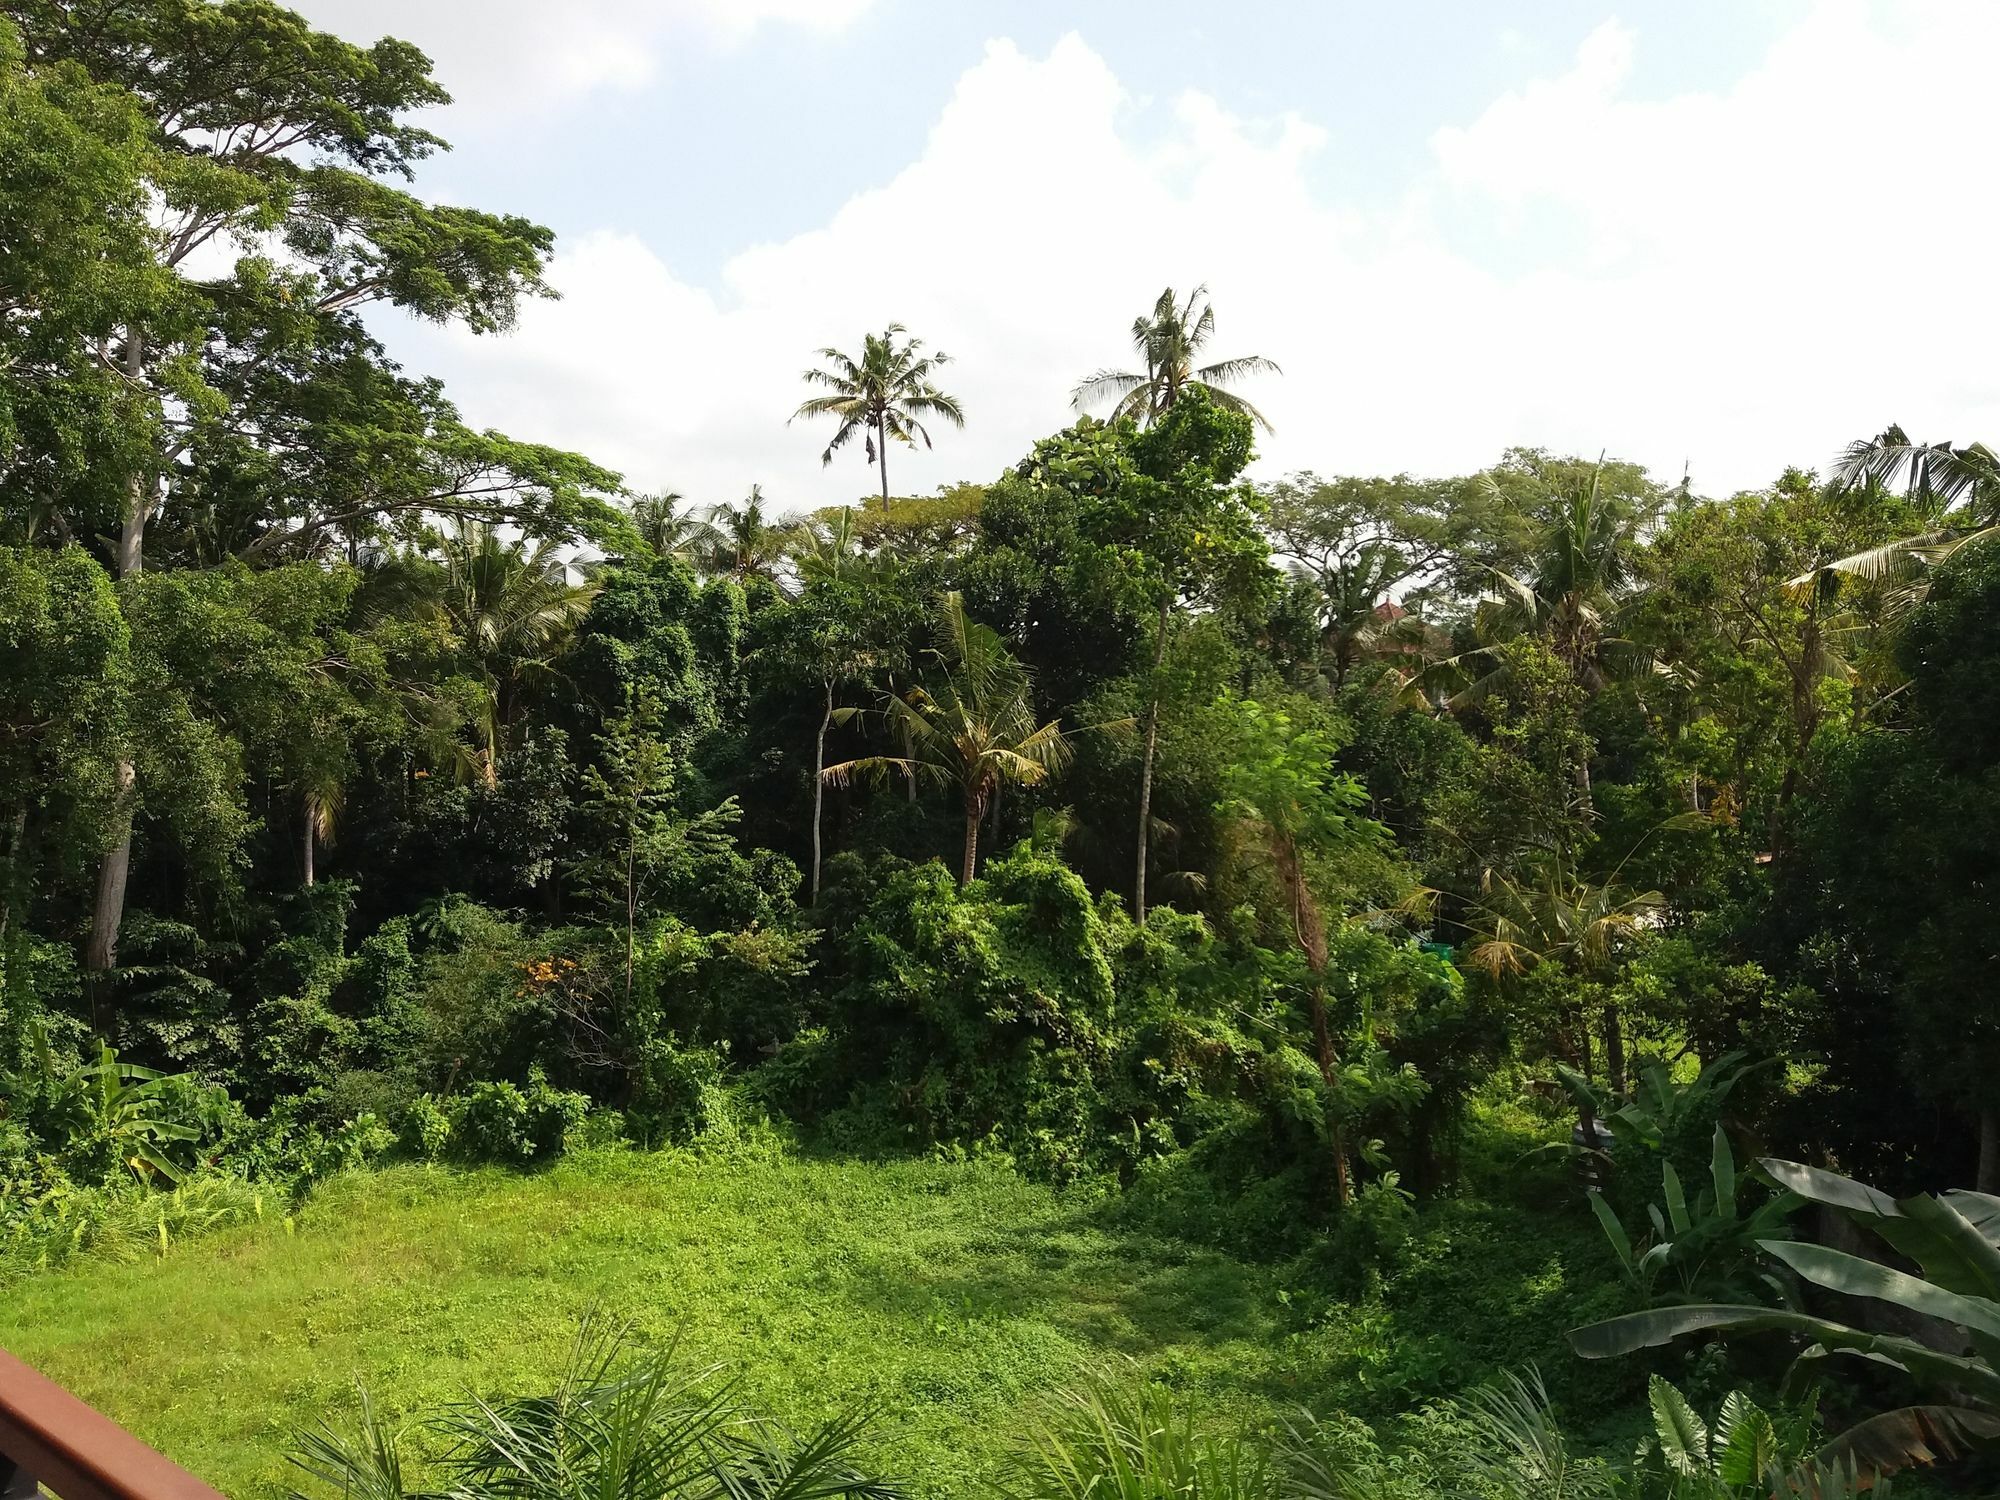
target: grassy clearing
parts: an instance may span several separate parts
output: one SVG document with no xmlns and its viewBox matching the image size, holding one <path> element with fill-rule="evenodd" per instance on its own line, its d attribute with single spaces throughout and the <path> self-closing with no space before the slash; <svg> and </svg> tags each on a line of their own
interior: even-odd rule
<svg viewBox="0 0 2000 1500">
<path fill-rule="evenodd" d="M 291 1431 L 325 1413 L 351 1413 L 358 1379 L 392 1416 L 473 1390 L 529 1389 L 561 1365 L 581 1315 L 594 1304 L 632 1321 L 643 1339 L 681 1339 L 692 1358 L 729 1362 L 750 1401 L 801 1423 L 860 1399 L 881 1409 L 873 1453 L 927 1496 L 973 1495 L 990 1475 L 1039 1392 L 1073 1381 L 1084 1366 L 1127 1357 L 1158 1377 L 1203 1395 L 1209 1409 L 1252 1417 L 1292 1398 L 1275 1272 L 1126 1227 L 996 1167 L 908 1162 L 873 1164 L 777 1157 L 722 1160 L 619 1153 L 573 1158 L 538 1176 L 402 1167 L 334 1182 L 314 1197 L 289 1233 L 268 1225 L 232 1230 L 143 1263 L 91 1266 L 11 1286 L 0 1310 L 0 1342 L 235 1497 L 282 1493 Z"/>
</svg>

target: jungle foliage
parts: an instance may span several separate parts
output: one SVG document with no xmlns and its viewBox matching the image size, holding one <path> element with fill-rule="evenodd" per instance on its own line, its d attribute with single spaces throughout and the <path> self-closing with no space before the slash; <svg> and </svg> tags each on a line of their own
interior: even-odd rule
<svg viewBox="0 0 2000 1500">
<path fill-rule="evenodd" d="M 636 494 L 589 458 L 467 426 L 439 384 L 391 361 L 363 318 L 376 305 L 497 335 L 545 285 L 553 236 L 520 216 L 428 202 L 406 184 L 442 141 L 415 120 L 447 97 L 414 47 L 348 44 L 265 0 L 32 1 L 1 17 L 0 421 L 0 1234 L 12 1274 L 116 1240 L 135 1203 L 220 1223 L 380 1157 L 537 1165 L 580 1143 L 722 1147 L 773 1130 L 839 1153 L 987 1156 L 1252 1258 L 1304 1257 L 1344 1297 L 1395 1287 L 1428 1223 L 1490 1199 L 1605 1232 L 1602 1296 L 1649 1334 L 1768 1326 L 1953 1387 L 1925 1420 L 1819 1456 L 1856 1481 L 1990 1437 L 2000 1021 L 1988 997 L 2000 827 L 2000 485 L 1986 447 L 1912 443 L 1898 427 L 1753 492 L 1708 499 L 1623 462 L 1517 449 L 1475 475 L 1250 479 L 1261 415 L 1233 386 L 1278 371 L 1256 355 L 1204 363 L 1217 320 L 1204 292 L 1163 292 L 1130 335 L 1143 369 L 1099 371 L 1042 438 L 1006 470 L 925 498 L 891 495 L 887 449 L 978 418 L 941 387 L 950 366 L 897 323 L 807 372 L 828 458 L 859 435 L 879 495 L 801 518 L 754 485 L 738 504 Z M 1036 1493 L 1219 1486 L 1337 1496 L 1418 1483 L 1344 1431 L 1302 1427 L 1255 1450 L 1153 1449 L 1177 1420 L 1107 1390 L 1052 1418 Z M 1654 1388 L 1654 1477 L 1676 1494 L 1748 1492 L 1810 1457 L 1743 1394 L 1708 1426 Z M 568 1444 L 724 1407 L 664 1363 L 613 1376 L 609 1345 L 581 1357 L 573 1411 L 495 1407 L 560 1466 Z M 829 1495 L 879 1492 L 842 1463 L 846 1428 L 783 1435 L 749 1418 L 665 1489 L 738 1494 L 798 1470 Z M 1929 1277 L 1816 1243 L 1802 1200 L 1850 1211 L 1864 1191 L 1794 1157 L 1882 1182 L 1875 1224 L 1929 1224 L 1964 1257 L 1948 1275 L 1886 1228 Z M 1539 1392 L 1519 1383 L 1454 1417 L 1536 1485 L 1582 1494 Z M 316 1439 L 314 1471 L 402 1494 L 378 1433 L 364 1450 Z M 1849 1328 L 1812 1301 L 1857 1289 L 1923 1320 L 1931 1337 Z M 1592 1195 L 1547 1187 L 1550 1158 L 1497 1159 L 1501 1115 L 1577 1166 Z M 496 1483 L 502 1459 L 470 1445 L 464 1484 Z M 1830 1386 L 1841 1418 L 1870 1396 Z"/>
</svg>

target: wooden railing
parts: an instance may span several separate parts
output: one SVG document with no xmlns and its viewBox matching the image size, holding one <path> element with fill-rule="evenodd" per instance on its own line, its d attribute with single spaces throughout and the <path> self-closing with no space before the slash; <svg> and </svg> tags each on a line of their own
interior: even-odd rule
<svg viewBox="0 0 2000 1500">
<path fill-rule="evenodd" d="M 0 1350 L 0 1500 L 28 1500 L 40 1489 L 66 1500 L 223 1500 L 216 1491 L 145 1444 L 106 1417 L 4 1350 Z"/>
</svg>

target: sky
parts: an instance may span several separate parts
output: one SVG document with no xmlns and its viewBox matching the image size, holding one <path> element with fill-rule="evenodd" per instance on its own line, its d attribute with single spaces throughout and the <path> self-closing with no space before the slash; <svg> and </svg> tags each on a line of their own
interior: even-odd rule
<svg viewBox="0 0 2000 1500">
<path fill-rule="evenodd" d="M 1239 387 L 1271 420 L 1254 473 L 1443 475 L 1476 471 L 1516 444 L 1631 459 L 1713 496 L 1770 483 L 1788 465 L 1823 467 L 1846 442 L 1898 422 L 1920 440 L 2000 438 L 2000 338 L 1990 61 L 2000 50 L 1995 0 L 1371 0 L 1090 0 L 292 0 L 313 22 L 355 41 L 396 34 L 426 49 L 455 101 L 424 122 L 454 144 L 416 179 L 425 197 L 532 216 L 556 230 L 555 301 L 531 303 L 512 332 L 484 338 L 380 313 L 374 329 L 411 372 L 442 376 L 468 422 L 588 453 L 641 490 L 672 488 L 700 502 L 736 500 L 756 481 L 783 510 L 847 503 L 875 491 L 858 444 L 821 465 L 830 426 L 788 422 L 816 351 L 898 322 L 951 358 L 939 381 L 965 404 L 966 429 L 933 428 L 936 449 L 891 451 L 890 486 L 902 495 L 991 478 L 1071 417 L 1070 389 L 1093 369 L 1130 366 L 1129 327 L 1165 287 L 1209 287 L 1219 357 L 1260 353 L 1283 367 Z"/>
</svg>

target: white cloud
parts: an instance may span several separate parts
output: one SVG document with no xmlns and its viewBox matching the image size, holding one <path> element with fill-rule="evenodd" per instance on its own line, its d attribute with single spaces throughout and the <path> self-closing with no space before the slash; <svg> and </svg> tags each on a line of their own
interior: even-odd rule
<svg viewBox="0 0 2000 1500">
<path fill-rule="evenodd" d="M 765 23 L 791 25 L 822 33 L 840 31 L 864 14 L 875 0 L 563 0 L 342 0 L 291 0 L 315 24 L 358 43 L 393 34 L 423 47 L 455 99 L 450 133 L 460 139 L 485 125 L 542 114 L 601 89 L 633 91 L 656 80 L 663 49 L 672 41 L 689 38 L 723 46 L 739 46 Z"/>
<path fill-rule="evenodd" d="M 553 271 L 566 299 L 529 309 L 518 332 L 500 341 L 415 330 L 391 338 L 415 366 L 444 373 L 470 419 L 590 452 L 642 484 L 731 499 L 756 479 L 788 506 L 846 501 L 872 488 L 858 456 L 821 471 L 825 432 L 787 424 L 811 350 L 899 320 L 956 358 L 944 373 L 970 415 L 968 432 L 937 431 L 938 452 L 892 453 L 891 480 L 901 493 L 994 473 L 1067 418 L 1067 390 L 1085 372 L 1126 358 L 1122 332 L 1163 285 L 1208 281 L 1219 316 L 1217 354 L 1269 354 L 1287 372 L 1246 389 L 1279 427 L 1263 444 L 1265 470 L 1466 472 L 1516 442 L 1632 457 L 1713 493 L 1769 481 L 1786 462 L 1821 463 L 1846 440 L 1897 419 L 1920 435 L 1994 435 L 2000 364 L 1964 353 L 2000 345 L 1989 263 L 1995 213 L 1982 189 L 1993 139 L 1982 68 L 2000 42 L 2000 6 L 1918 0 L 1882 24 L 1861 4 L 1819 7 L 1730 90 L 1643 101 L 1629 92 L 1644 33 L 1602 28 L 1559 76 L 1527 86 L 1434 137 L 1435 166 L 1388 212 L 1359 213 L 1323 191 L 1325 134 L 1306 120 L 1244 121 L 1197 93 L 1176 100 L 1165 140 L 1138 144 L 1129 97 L 1099 55 L 1073 36 L 1039 59 L 999 41 L 961 79 L 917 160 L 810 232 L 736 254 L 713 291 L 684 284 L 643 242 L 613 226 L 568 242 Z"/>
</svg>

